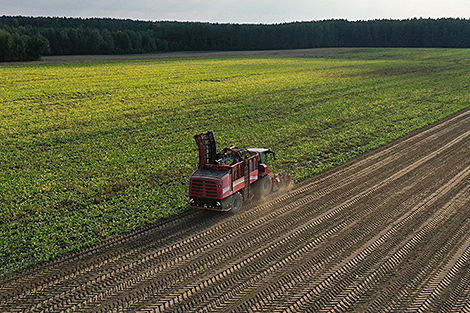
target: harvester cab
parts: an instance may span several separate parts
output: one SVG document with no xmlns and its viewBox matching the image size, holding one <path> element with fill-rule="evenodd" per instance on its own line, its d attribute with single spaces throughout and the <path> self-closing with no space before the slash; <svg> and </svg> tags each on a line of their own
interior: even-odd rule
<svg viewBox="0 0 470 313">
<path fill-rule="evenodd" d="M 271 155 L 272 155 L 273 159 L 276 160 L 275 154 L 272 150 L 263 148 L 251 148 L 246 150 L 253 152 L 258 153 L 259 157 L 259 163 L 262 164 L 268 165 L 268 156 Z"/>
</svg>

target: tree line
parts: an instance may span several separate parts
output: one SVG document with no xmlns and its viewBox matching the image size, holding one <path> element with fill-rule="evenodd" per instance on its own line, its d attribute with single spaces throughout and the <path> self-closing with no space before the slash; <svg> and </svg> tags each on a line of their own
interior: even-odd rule
<svg viewBox="0 0 470 313">
<path fill-rule="evenodd" d="M 227 24 L 192 22 L 158 22 L 95 18 L 89 19 L 75 18 L 17 17 L 1 16 L 0 21 L 0 61 L 22 61 L 37 60 L 43 55 L 125 54 L 133 54 L 178 51 L 216 51 L 290 49 L 330 47 L 445 47 L 466 48 L 470 47 L 470 19 L 423 19 L 358 21 L 332 20 L 275 24 Z"/>
</svg>

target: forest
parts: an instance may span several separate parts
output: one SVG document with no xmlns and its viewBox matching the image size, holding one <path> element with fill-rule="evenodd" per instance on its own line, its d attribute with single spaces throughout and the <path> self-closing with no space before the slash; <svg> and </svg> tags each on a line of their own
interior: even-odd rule
<svg viewBox="0 0 470 313">
<path fill-rule="evenodd" d="M 437 19 L 377 20 L 358 21 L 338 20 L 330 20 L 276 24 L 226 24 L 195 22 L 145 21 L 99 18 L 84 19 L 80 18 L 1 16 L 0 20 L 0 62 L 38 60 L 43 55 L 131 54 L 153 53 L 175 51 L 218 51 L 292 49 L 330 47 L 429 47 L 466 48 L 470 47 L 470 20 L 449 18 Z"/>
</svg>

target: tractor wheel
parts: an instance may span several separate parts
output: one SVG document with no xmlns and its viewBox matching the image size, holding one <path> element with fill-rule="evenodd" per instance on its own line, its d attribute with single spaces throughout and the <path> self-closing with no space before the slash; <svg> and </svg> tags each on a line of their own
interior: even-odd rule
<svg viewBox="0 0 470 313">
<path fill-rule="evenodd" d="M 257 184 L 258 184 L 257 192 L 259 196 L 266 196 L 270 194 L 272 190 L 272 178 L 268 175 L 266 175 L 259 180 Z"/>
<path fill-rule="evenodd" d="M 233 199 L 231 212 L 235 214 L 239 212 L 241 209 L 243 205 L 243 200 L 242 196 L 238 193 L 236 193 L 233 195 Z"/>
</svg>

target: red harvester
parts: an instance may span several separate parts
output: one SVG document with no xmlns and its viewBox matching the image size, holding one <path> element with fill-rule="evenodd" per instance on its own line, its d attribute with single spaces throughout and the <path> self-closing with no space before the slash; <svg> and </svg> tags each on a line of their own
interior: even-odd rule
<svg viewBox="0 0 470 313">
<path fill-rule="evenodd" d="M 254 196 L 264 196 L 291 183 L 291 176 L 283 174 L 272 175 L 267 165 L 268 155 L 276 155 L 269 149 L 244 149 L 233 146 L 224 149 L 217 153 L 215 140 L 212 130 L 194 136 L 199 150 L 199 163 L 198 168 L 190 177 L 189 195 L 191 207 L 219 211 L 228 211 L 239 212 L 244 202 L 249 200 Z"/>
</svg>

